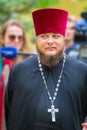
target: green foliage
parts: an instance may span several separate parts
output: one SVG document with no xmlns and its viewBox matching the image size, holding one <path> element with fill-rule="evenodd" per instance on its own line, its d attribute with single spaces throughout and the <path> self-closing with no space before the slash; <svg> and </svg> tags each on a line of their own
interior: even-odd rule
<svg viewBox="0 0 87 130">
<path fill-rule="evenodd" d="M 37 3 L 38 7 L 42 8 L 46 7 L 44 8 L 48 7 L 52 7 L 57 3 L 58 3 L 59 0 L 53 0 L 55 1 L 51 0 L 38 0 Z"/>
<path fill-rule="evenodd" d="M 29 12 L 31 9 L 32 8 L 36 6 L 36 0 L 31 0 L 33 1 L 29 0 L 0 0 L 0 25 L 5 21 L 10 18 L 19 18 L 19 14 L 20 15 L 23 13 L 29 13 Z"/>
<path fill-rule="evenodd" d="M 87 11 L 87 5 L 85 8 L 84 6 L 84 11 Z"/>
</svg>

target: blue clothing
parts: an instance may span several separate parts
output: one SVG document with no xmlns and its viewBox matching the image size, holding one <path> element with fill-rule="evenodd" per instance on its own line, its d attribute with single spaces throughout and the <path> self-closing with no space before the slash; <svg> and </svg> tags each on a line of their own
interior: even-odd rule
<svg viewBox="0 0 87 130">
<path fill-rule="evenodd" d="M 73 56 L 71 57 L 77 58 L 79 55 L 79 45 L 75 44 L 73 45 L 69 48 L 65 50 L 65 53 L 69 56 Z"/>
</svg>

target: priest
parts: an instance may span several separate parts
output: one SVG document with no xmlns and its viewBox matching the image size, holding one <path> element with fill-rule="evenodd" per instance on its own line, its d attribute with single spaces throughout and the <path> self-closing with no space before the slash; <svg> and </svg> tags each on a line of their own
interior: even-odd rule
<svg viewBox="0 0 87 130">
<path fill-rule="evenodd" d="M 32 15 L 35 29 L 36 39 L 36 43 L 37 55 L 35 55 L 26 59 L 20 63 L 16 64 L 11 71 L 5 93 L 5 114 L 6 124 L 7 130 L 83 130 L 81 129 L 87 130 L 86 126 L 81 123 L 86 122 L 87 108 L 87 65 L 84 63 L 68 56 L 64 52 L 64 43 L 65 33 L 67 21 L 68 13 L 66 10 L 51 8 L 46 8 L 38 10 L 32 12 Z"/>
</svg>

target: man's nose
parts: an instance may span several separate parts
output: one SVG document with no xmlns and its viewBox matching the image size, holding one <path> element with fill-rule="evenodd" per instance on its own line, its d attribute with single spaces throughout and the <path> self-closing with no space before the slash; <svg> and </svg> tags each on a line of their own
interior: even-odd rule
<svg viewBox="0 0 87 130">
<path fill-rule="evenodd" d="M 47 40 L 48 44 L 53 44 L 54 42 L 54 41 L 53 37 L 49 37 Z"/>
</svg>

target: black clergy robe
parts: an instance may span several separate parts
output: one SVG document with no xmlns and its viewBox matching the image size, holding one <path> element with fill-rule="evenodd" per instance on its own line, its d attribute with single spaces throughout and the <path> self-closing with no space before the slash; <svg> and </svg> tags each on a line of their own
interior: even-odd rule
<svg viewBox="0 0 87 130">
<path fill-rule="evenodd" d="M 51 113 L 48 113 L 47 109 L 51 107 L 51 105 L 50 100 L 49 100 L 46 89 L 44 85 L 38 65 L 37 56 L 33 56 L 33 57 L 28 58 L 14 66 L 14 67 L 11 72 L 10 75 L 7 87 L 6 86 L 5 97 L 5 112 L 6 120 L 7 130 L 82 130 L 81 125 L 81 124 L 84 120 L 87 114 L 87 65 L 79 61 L 67 56 L 61 81 L 61 82 L 57 96 L 55 102 L 55 108 L 58 108 L 59 110 L 60 111 L 55 114 L 56 118 L 56 122 L 52 122 L 52 120 Z M 46 79 L 49 90 L 52 96 L 53 96 L 61 69 L 62 65 L 63 59 L 61 59 L 60 63 L 51 69 L 43 65 L 43 69 Z"/>
</svg>

